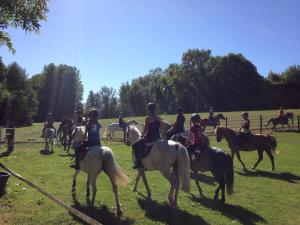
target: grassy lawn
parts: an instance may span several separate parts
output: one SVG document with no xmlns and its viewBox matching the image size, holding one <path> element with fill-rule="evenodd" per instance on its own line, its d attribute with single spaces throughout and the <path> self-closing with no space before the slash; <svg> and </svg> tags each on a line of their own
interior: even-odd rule
<svg viewBox="0 0 300 225">
<path fill-rule="evenodd" d="M 206 198 L 202 199 L 198 197 L 196 186 L 192 180 L 190 194 L 180 192 L 177 210 L 171 210 L 166 206 L 167 195 L 170 187 L 167 181 L 157 172 L 148 172 L 147 177 L 152 192 L 153 202 L 147 202 L 142 196 L 147 193 L 141 182 L 138 188 L 139 193 L 132 193 L 131 189 L 136 173 L 131 167 L 131 148 L 118 141 L 103 141 L 103 144 L 112 148 L 117 160 L 131 180 L 129 185 L 120 189 L 120 200 L 125 214 L 119 219 L 116 218 L 114 209 L 115 203 L 110 183 L 105 174 L 101 174 L 97 181 L 98 190 L 95 203 L 95 209 L 91 210 L 86 207 L 85 194 L 86 175 L 82 173 L 78 176 L 77 187 L 77 197 L 78 203 L 73 202 L 71 191 L 73 170 L 69 168 L 70 156 L 63 151 L 62 147 L 55 147 L 53 155 L 42 155 L 43 143 L 38 143 L 42 124 L 35 124 L 31 127 L 21 128 L 16 131 L 16 139 L 25 142 L 15 144 L 15 151 L 7 157 L 0 158 L 0 162 L 67 203 L 105 224 L 208 224 L 300 224 L 300 159 L 299 155 L 300 145 L 300 134 L 293 132 L 278 132 L 272 134 L 277 138 L 279 154 L 275 155 L 276 171 L 270 173 L 271 164 L 267 155 L 258 167 L 258 171 L 252 171 L 245 174 L 236 158 L 234 162 L 235 178 L 235 192 L 233 196 L 227 197 L 225 206 L 212 201 L 213 193 L 217 186 L 206 177 L 201 184 Z M 5 224 L 13 225 L 26 224 L 83 224 L 65 210 L 16 178 L 10 177 L 7 192 L 0 200 L 0 225 Z M 250 153 L 241 153 L 241 157 L 250 169 L 257 159 L 257 152 Z M 258 118 L 261 113 L 266 117 L 277 116 L 275 111 L 250 112 L 250 118 Z M 220 144 L 216 142 L 215 137 L 211 136 L 211 145 L 220 147 L 229 152 L 227 144 L 224 139 Z M 231 120 L 240 120 L 240 112 L 223 113 Z M 27 138 L 37 138 L 37 142 L 25 143 Z M 164 118 L 170 121 L 174 121 L 174 116 L 165 116 Z M 117 119 L 101 121 L 104 125 Z M 300 110 L 292 110 L 296 115 L 300 114 Z M 5 146 L 0 148 L 0 153 L 5 152 Z M 140 122 L 143 118 L 137 118 Z"/>
</svg>

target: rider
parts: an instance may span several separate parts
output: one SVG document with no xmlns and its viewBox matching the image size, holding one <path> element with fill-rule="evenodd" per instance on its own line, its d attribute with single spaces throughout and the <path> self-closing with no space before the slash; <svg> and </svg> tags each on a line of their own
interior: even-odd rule
<svg viewBox="0 0 300 225">
<path fill-rule="evenodd" d="M 119 115 L 119 127 L 122 128 L 124 136 L 123 137 L 123 141 L 125 144 L 126 140 L 126 132 L 127 124 L 125 120 L 124 119 L 124 114 L 121 112 Z"/>
<path fill-rule="evenodd" d="M 136 159 L 135 163 L 133 166 L 134 169 L 141 168 L 142 166 L 141 157 L 142 159 L 142 149 L 144 149 L 149 146 L 148 144 L 153 142 L 161 138 L 160 135 L 161 128 L 162 124 L 160 117 L 156 114 L 156 107 L 155 103 L 148 103 L 147 107 L 148 115 L 145 119 L 145 125 L 143 133 L 141 139 L 132 145 L 132 149 Z"/>
<path fill-rule="evenodd" d="M 199 114 L 193 113 L 190 120 L 191 122 L 190 132 L 186 142 L 186 146 L 190 143 L 191 143 L 187 148 L 188 152 L 190 155 L 194 153 L 196 149 L 201 150 L 203 147 L 203 130 L 200 124 L 200 122 L 201 118 L 200 118 Z"/>
<path fill-rule="evenodd" d="M 279 118 L 283 118 L 285 115 L 283 108 L 284 107 L 280 107 L 279 110 L 278 116 Z"/>
<path fill-rule="evenodd" d="M 210 106 L 209 111 L 209 119 L 212 120 L 214 119 L 214 113 L 213 108 L 214 107 Z"/>
<path fill-rule="evenodd" d="M 167 131 L 166 138 L 168 140 L 174 135 L 180 133 L 181 133 L 185 131 L 184 125 L 185 121 L 185 117 L 184 117 L 182 108 L 180 108 L 182 107 L 178 108 L 177 112 L 177 116 L 176 121 L 171 128 Z"/>
<path fill-rule="evenodd" d="M 45 123 L 44 121 L 44 126 L 43 128 L 41 137 L 44 137 L 44 132 L 46 128 L 53 128 L 55 131 L 55 138 L 56 136 L 56 128 L 54 126 L 54 119 L 52 113 L 48 113 L 46 119 Z"/>
<path fill-rule="evenodd" d="M 91 109 L 89 112 L 88 117 L 89 115 L 89 120 L 86 126 L 85 137 L 87 134 L 87 141 L 86 141 L 82 143 L 76 148 L 75 153 L 75 163 L 73 163 L 69 166 L 78 170 L 80 169 L 79 159 L 80 153 L 82 151 L 86 151 L 87 149 L 85 148 L 92 146 L 101 146 L 100 139 L 100 131 L 101 125 L 98 121 L 99 116 L 99 112 L 95 109 Z"/>
<path fill-rule="evenodd" d="M 243 112 L 242 115 L 243 120 L 241 126 L 237 131 L 237 132 L 236 136 L 237 134 L 239 144 L 241 145 L 241 143 L 245 140 L 245 136 L 246 137 L 251 133 L 250 130 L 250 123 L 249 116 L 248 112 Z"/>
<path fill-rule="evenodd" d="M 82 110 L 78 110 L 74 112 L 74 126 L 80 126 L 84 125 L 84 118 L 82 114 L 83 114 Z"/>
</svg>

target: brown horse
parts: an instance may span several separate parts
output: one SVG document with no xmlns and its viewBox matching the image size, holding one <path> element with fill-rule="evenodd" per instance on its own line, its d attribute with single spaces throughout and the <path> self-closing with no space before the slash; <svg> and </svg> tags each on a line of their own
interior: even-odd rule
<svg viewBox="0 0 300 225">
<path fill-rule="evenodd" d="M 209 118 L 201 120 L 200 123 L 203 128 L 204 132 L 206 127 L 207 126 L 213 126 L 215 128 L 219 125 L 219 121 L 221 120 L 225 120 L 225 118 L 223 114 L 220 114 L 216 115 L 213 119 L 209 119 Z"/>
<path fill-rule="evenodd" d="M 266 127 L 272 122 L 273 124 L 272 131 L 275 130 L 276 130 L 276 126 L 279 124 L 283 125 L 282 126 L 282 130 L 284 127 L 284 125 L 287 125 L 289 129 L 290 127 L 289 122 L 290 121 L 288 120 L 293 118 L 293 113 L 287 112 L 284 116 L 275 118 L 271 118 L 268 122 L 266 126 Z"/>
<path fill-rule="evenodd" d="M 247 137 L 247 142 L 240 144 L 238 138 L 236 134 L 236 131 L 230 128 L 220 126 L 215 129 L 216 138 L 219 143 L 222 139 L 224 137 L 228 143 L 228 145 L 231 150 L 232 157 L 233 159 L 235 154 L 236 154 L 238 159 L 242 165 L 244 170 L 248 170 L 247 169 L 240 156 L 239 151 L 250 151 L 257 150 L 258 154 L 258 161 L 254 164 L 253 169 L 256 169 L 257 165 L 260 163 L 263 158 L 263 153 L 265 150 L 270 159 L 272 164 L 272 170 L 275 170 L 275 166 L 274 159 L 275 149 L 277 145 L 276 139 L 272 136 L 268 135 L 260 134 L 249 135 L 249 137 Z"/>
<path fill-rule="evenodd" d="M 219 185 L 214 194 L 214 200 L 218 200 L 218 195 L 221 188 L 221 192 L 222 190 L 222 195 L 221 202 L 225 202 L 225 186 L 226 184 L 227 194 L 231 195 L 233 193 L 234 179 L 233 165 L 233 161 L 230 155 L 221 149 L 213 147 L 209 147 L 209 141 L 208 137 L 204 134 L 204 146 L 208 146 L 193 160 L 190 160 L 191 170 L 197 175 L 198 171 L 203 172 L 211 171 L 212 174 Z M 186 142 L 186 134 L 182 135 L 177 133 L 176 135 L 172 136 L 171 140 L 181 143 L 184 146 Z M 203 197 L 203 193 L 201 188 L 197 179 L 194 180 L 197 186 L 200 196 Z"/>
</svg>

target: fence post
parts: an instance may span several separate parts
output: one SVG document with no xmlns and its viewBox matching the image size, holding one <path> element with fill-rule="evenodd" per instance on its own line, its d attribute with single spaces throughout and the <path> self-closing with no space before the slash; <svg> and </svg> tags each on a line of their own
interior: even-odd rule
<svg viewBox="0 0 300 225">
<path fill-rule="evenodd" d="M 292 127 L 294 127 L 294 116 L 292 116 L 291 120 L 292 118 Z"/>
<path fill-rule="evenodd" d="M 300 116 L 298 116 L 298 134 L 300 131 Z"/>
<path fill-rule="evenodd" d="M 262 115 L 260 115 L 260 133 L 262 133 Z"/>
<path fill-rule="evenodd" d="M 228 119 L 226 115 L 225 120 L 225 126 L 227 129 L 228 123 Z"/>
</svg>

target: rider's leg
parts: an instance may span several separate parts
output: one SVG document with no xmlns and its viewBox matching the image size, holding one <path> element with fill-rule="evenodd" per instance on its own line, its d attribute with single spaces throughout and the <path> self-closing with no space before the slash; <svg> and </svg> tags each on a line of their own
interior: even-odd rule
<svg viewBox="0 0 300 225">
<path fill-rule="evenodd" d="M 88 148 L 89 144 L 86 140 L 86 142 L 84 142 L 78 146 L 75 150 L 75 163 L 72 163 L 70 166 L 70 167 L 75 169 L 78 170 L 80 169 L 80 164 L 79 160 L 80 152 L 86 149 L 87 146 Z"/>
<path fill-rule="evenodd" d="M 142 167 L 141 157 L 140 153 L 143 147 L 144 149 L 145 145 L 145 141 L 146 140 L 142 139 L 140 140 L 134 144 L 132 145 L 132 149 L 136 159 L 134 165 L 133 164 L 133 169 L 142 168 L 143 166 Z"/>
</svg>

